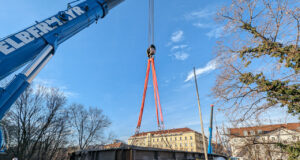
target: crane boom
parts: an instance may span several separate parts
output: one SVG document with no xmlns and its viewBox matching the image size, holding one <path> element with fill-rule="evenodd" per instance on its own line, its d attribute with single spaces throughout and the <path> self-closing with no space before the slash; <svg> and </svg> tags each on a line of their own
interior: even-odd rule
<svg viewBox="0 0 300 160">
<path fill-rule="evenodd" d="M 123 0 L 87 0 L 73 7 L 68 8 L 67 10 L 58 12 L 58 14 L 39 22 L 36 22 L 36 24 L 25 29 L 15 34 L 9 36 L 0 40 L 0 80 L 1 80 L 31 60 L 39 54 L 48 43 L 56 48 L 60 44 L 96 21 L 100 18 L 102 18 L 109 13 L 107 12 Z"/>
<path fill-rule="evenodd" d="M 13 78 L 13 79 L 8 85 L 3 88 L 0 88 L 0 121 L 11 106 L 29 85 L 40 71 L 47 63 L 51 59 L 59 45 L 85 28 L 96 22 L 101 18 L 103 18 L 107 15 L 109 10 L 113 8 L 124 0 L 86 0 L 72 7 L 73 6 L 68 5 L 68 9 L 57 13 L 57 14 L 35 24 L 21 31 L 1 39 L 0 40 L 0 81 L 21 67 L 27 64 L 24 70 Z M 2 138 L 0 133 L 0 148 L 2 145 Z"/>
</svg>

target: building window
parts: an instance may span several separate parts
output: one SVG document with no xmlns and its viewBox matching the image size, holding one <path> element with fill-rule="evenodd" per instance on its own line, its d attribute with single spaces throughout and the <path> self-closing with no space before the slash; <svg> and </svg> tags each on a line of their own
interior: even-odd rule
<svg viewBox="0 0 300 160">
<path fill-rule="evenodd" d="M 159 138 L 157 138 L 157 142 L 159 142 Z"/>
<path fill-rule="evenodd" d="M 185 135 L 185 140 L 187 140 L 187 137 Z"/>
<path fill-rule="evenodd" d="M 193 143 L 191 143 L 191 147 L 193 147 Z"/>
<path fill-rule="evenodd" d="M 253 135 L 255 135 L 255 131 L 254 130 L 250 130 L 250 134 Z"/>
<path fill-rule="evenodd" d="M 153 142 L 155 142 L 155 139 L 153 139 Z"/>
<path fill-rule="evenodd" d="M 182 137 L 180 137 L 180 140 L 182 140 Z"/>
<path fill-rule="evenodd" d="M 258 134 L 262 134 L 263 133 L 262 130 L 258 130 Z"/>
<path fill-rule="evenodd" d="M 172 138 L 170 136 L 170 141 L 172 141 Z"/>
<path fill-rule="evenodd" d="M 286 144 L 288 142 L 286 140 L 282 140 L 284 141 L 282 142 Z"/>
<path fill-rule="evenodd" d="M 275 141 L 275 137 L 272 137 L 272 141 Z"/>
<path fill-rule="evenodd" d="M 244 132 L 243 130 L 244 136 L 248 136 L 248 131 L 245 130 Z"/>
<path fill-rule="evenodd" d="M 185 144 L 186 148 L 188 146 L 186 142 Z"/>
<path fill-rule="evenodd" d="M 190 138 L 191 141 L 193 139 L 191 135 Z"/>
<path fill-rule="evenodd" d="M 175 142 L 177 139 L 177 137 L 175 137 Z"/>
<path fill-rule="evenodd" d="M 180 147 L 182 147 L 182 144 L 180 142 Z"/>
</svg>

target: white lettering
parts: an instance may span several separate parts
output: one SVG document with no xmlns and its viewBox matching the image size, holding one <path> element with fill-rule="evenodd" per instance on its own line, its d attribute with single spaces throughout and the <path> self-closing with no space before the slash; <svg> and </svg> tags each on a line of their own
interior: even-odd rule
<svg viewBox="0 0 300 160">
<path fill-rule="evenodd" d="M 22 41 L 26 44 L 34 40 L 35 38 L 31 36 L 28 32 L 24 31 L 23 31 L 19 33 L 14 36 L 16 37 Z"/>
<path fill-rule="evenodd" d="M 77 6 L 72 8 L 75 13 L 79 16 L 85 13 L 80 7 Z"/>
<path fill-rule="evenodd" d="M 31 34 L 36 38 L 39 38 L 40 36 L 44 34 L 45 33 L 39 33 L 40 31 L 34 26 L 33 26 L 28 29 L 26 30 Z"/>
<path fill-rule="evenodd" d="M 58 27 L 52 24 L 56 23 L 60 26 L 64 24 L 59 19 L 55 17 L 52 17 L 47 20 L 29 28 L 25 31 L 16 34 L 15 37 L 22 41 L 22 42 L 19 43 L 10 38 L 5 39 L 5 40 L 0 42 L 0 52 L 1 52 L 6 55 L 12 52 L 28 43 L 29 43 L 35 39 L 35 38 L 39 38 L 43 35 L 51 31 L 56 28 Z M 64 12 L 68 15 L 68 19 L 71 20 L 75 18 L 76 18 L 76 14 L 79 16 L 85 13 L 80 7 L 77 6 Z"/>
<path fill-rule="evenodd" d="M 56 23 L 61 26 L 63 23 L 60 22 L 59 19 L 55 18 L 57 17 L 53 17 L 45 21 L 47 23 L 51 26 L 52 24 Z M 52 28 L 54 29 L 58 27 L 56 26 L 54 27 Z"/>
<path fill-rule="evenodd" d="M 68 10 L 64 12 L 69 15 L 69 20 L 68 18 L 69 21 L 73 19 L 74 18 L 76 18 L 76 16 L 71 9 Z"/>
<path fill-rule="evenodd" d="M 12 46 L 17 49 L 25 45 L 25 43 L 24 42 L 18 43 L 13 40 L 10 38 L 6 39 L 5 41 Z"/>
<path fill-rule="evenodd" d="M 14 51 L 15 49 L 16 48 L 10 47 L 9 49 L 9 46 L 3 41 L 1 41 L 0 44 L 0 51 L 6 55 Z"/>
<path fill-rule="evenodd" d="M 44 32 L 44 34 L 48 33 L 48 32 L 53 30 L 54 29 L 50 27 L 47 23 L 42 22 L 38 24 L 37 23 L 36 27 L 43 32 Z"/>
</svg>

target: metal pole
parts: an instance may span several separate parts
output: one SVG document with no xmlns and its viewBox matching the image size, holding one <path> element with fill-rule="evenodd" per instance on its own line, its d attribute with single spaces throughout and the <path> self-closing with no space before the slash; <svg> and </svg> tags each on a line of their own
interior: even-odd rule
<svg viewBox="0 0 300 160">
<path fill-rule="evenodd" d="M 45 58 L 46 57 L 47 57 L 49 53 L 53 50 L 53 47 L 51 45 L 47 45 L 41 52 L 32 62 L 32 63 L 25 68 L 22 73 L 27 77 L 29 77 L 29 76 L 38 66 L 39 65 L 40 65 Z"/>
<path fill-rule="evenodd" d="M 201 110 L 200 101 L 198 90 L 197 80 L 196 75 L 195 66 L 194 69 L 194 73 L 195 83 L 197 95 L 198 103 L 199 114 L 201 125 L 202 132 L 203 146 L 204 150 L 205 160 L 208 160 L 207 151 L 205 139 L 204 129 L 203 125 L 202 114 Z"/>
</svg>

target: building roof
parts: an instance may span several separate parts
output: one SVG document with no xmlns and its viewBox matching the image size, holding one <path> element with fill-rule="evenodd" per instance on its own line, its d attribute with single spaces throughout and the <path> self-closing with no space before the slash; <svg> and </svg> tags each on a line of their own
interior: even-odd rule
<svg viewBox="0 0 300 160">
<path fill-rule="evenodd" d="M 176 128 L 174 129 L 165 130 L 155 131 L 143 132 L 135 135 L 131 137 L 145 136 L 150 133 L 151 134 L 153 135 L 158 134 L 164 134 L 173 133 L 188 132 L 197 132 L 189 128 Z"/>
<path fill-rule="evenodd" d="M 103 146 L 104 149 L 118 148 L 125 147 L 128 145 L 121 142 L 117 142 L 119 143 L 114 143 Z"/>
<path fill-rule="evenodd" d="M 244 136 L 244 131 L 251 132 L 249 131 L 254 131 L 256 135 L 258 130 L 262 131 L 262 133 L 267 133 L 275 130 L 281 128 L 285 128 L 290 130 L 299 131 L 300 133 L 300 123 L 287 123 L 285 124 L 281 124 L 269 125 L 265 125 L 249 127 L 233 128 L 229 128 L 229 134 L 232 135 L 240 136 Z"/>
<path fill-rule="evenodd" d="M 103 146 L 103 149 L 107 149 L 118 148 L 127 147 L 128 145 L 122 142 L 118 142 L 116 143 L 108 144 Z"/>
</svg>

